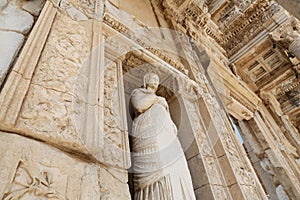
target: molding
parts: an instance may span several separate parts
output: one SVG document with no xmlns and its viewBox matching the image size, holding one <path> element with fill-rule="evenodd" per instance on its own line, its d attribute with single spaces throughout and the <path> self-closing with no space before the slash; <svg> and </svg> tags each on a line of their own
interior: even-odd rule
<svg viewBox="0 0 300 200">
<path fill-rule="evenodd" d="M 39 60 L 40 55 L 46 42 L 47 38 L 51 28 L 55 17 L 57 13 L 57 9 L 53 5 L 51 2 L 47 1 L 45 4 L 43 9 L 26 42 L 7 80 L 0 95 L 0 126 L 2 130 L 13 131 L 23 103 L 30 85 L 30 81 L 32 77 L 36 67 Z"/>
</svg>

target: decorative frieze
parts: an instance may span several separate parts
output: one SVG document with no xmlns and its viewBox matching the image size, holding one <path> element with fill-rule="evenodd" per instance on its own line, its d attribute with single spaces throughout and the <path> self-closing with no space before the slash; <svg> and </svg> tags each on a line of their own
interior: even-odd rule
<svg viewBox="0 0 300 200">
<path fill-rule="evenodd" d="M 284 186 L 291 198 L 298 195 L 299 187 L 291 183 L 299 183 L 299 174 L 293 158 L 298 156 L 297 151 L 281 133 L 284 127 L 279 128 L 256 94 L 266 95 L 257 89 L 257 94 L 253 93 L 236 75 L 242 71 L 249 77 L 248 81 L 274 91 L 281 85 L 271 86 L 262 81 L 267 76 L 271 80 L 275 70 L 288 68 L 289 60 L 268 42 L 252 51 L 237 65 L 233 75 L 228 66 L 228 57 L 235 54 L 239 61 L 240 56 L 261 41 L 251 44 L 252 39 L 262 32 L 262 38 L 267 37 L 267 31 L 273 30 L 284 17 L 279 20 L 275 17 L 282 9 L 270 0 L 236 0 L 229 2 L 225 0 L 203 1 L 197 0 L 179 1 L 167 0 L 162 3 L 164 7 L 159 13 L 152 0 L 153 12 L 159 26 L 161 21 L 165 22 L 164 27 L 170 26 L 181 33 L 161 28 L 150 28 L 122 8 L 120 1 L 115 1 L 111 6 L 110 1 L 72 0 L 48 0 L 41 14 L 0 94 L 0 128 L 8 133 L 0 133 L 0 147 L 2 154 L 0 158 L 0 199 L 130 199 L 127 176 L 131 163 L 128 130 L 131 121 L 127 109 L 128 105 L 127 98 L 133 89 L 142 86 L 141 78 L 147 73 L 152 72 L 157 73 L 161 81 L 157 94 L 165 97 L 168 102 L 171 116 L 178 125 L 178 136 L 184 147 L 186 159 L 190 169 L 197 197 L 208 199 L 246 199 L 261 200 L 267 198 L 241 144 L 233 130 L 228 117 L 218 97 L 218 91 L 225 97 L 228 112 L 237 119 L 246 123 L 252 128 L 253 137 L 248 136 L 243 139 L 250 141 L 258 158 L 256 165 L 261 164 L 263 169 L 271 176 L 277 176 L 277 182 Z M 292 81 L 283 87 L 273 99 L 266 97 L 270 105 L 274 107 L 287 131 L 291 132 L 294 140 L 298 138 L 297 133 L 285 112 L 287 108 L 280 109 L 280 101 L 273 103 L 274 98 L 297 100 L 300 86 L 296 66 L 294 72 Z M 289 40 L 289 51 L 294 52 L 299 47 Z M 234 54 L 245 47 L 242 53 Z M 7 5 L 5 1 L 0 7 Z"/>
<path fill-rule="evenodd" d="M 105 23 L 118 32 L 122 34 L 129 39 L 130 39 L 137 44 L 127 44 L 130 46 L 127 46 L 128 52 L 130 48 L 135 46 L 138 45 L 145 48 L 158 57 L 168 63 L 175 68 L 180 71 L 187 75 L 188 75 L 188 71 L 182 63 L 178 62 L 177 62 L 168 55 L 164 50 L 169 50 L 167 49 L 160 49 L 160 47 L 164 47 L 165 46 L 161 44 L 155 48 L 156 45 L 151 45 L 151 40 L 148 38 L 155 37 L 155 36 L 151 34 L 151 33 L 147 35 L 145 39 L 144 38 L 140 38 L 139 35 L 135 34 L 135 30 L 132 30 L 118 20 L 114 17 L 109 14 L 105 14 L 104 19 L 104 23 Z M 109 37 L 108 42 L 111 43 L 116 44 L 120 38 L 121 39 L 123 38 L 121 37 L 113 37 L 110 39 Z M 123 55 L 127 53 L 127 51 L 122 51 L 120 55 L 121 56 L 125 56 Z M 169 42 L 170 41 L 165 41 L 161 40 L 161 42 L 166 43 L 167 46 Z M 114 48 L 114 51 L 121 51 L 117 48 Z M 168 46 L 164 48 L 169 48 Z M 116 46 L 115 44 L 114 47 Z"/>
<path fill-rule="evenodd" d="M 189 27 L 186 31 L 190 31 L 191 27 L 203 27 L 204 31 L 227 51 L 227 55 L 231 56 L 235 53 L 264 29 L 264 24 L 273 16 L 282 10 L 278 4 L 264 0 L 258 1 L 238 1 L 227 3 L 213 2 L 222 5 L 217 14 L 213 12 L 214 18 L 211 18 L 212 10 L 208 11 L 206 6 L 198 6 L 198 4 L 194 2 L 188 5 L 184 13 L 178 13 L 176 6 L 170 3 L 164 5 L 172 12 L 172 16 L 170 15 L 171 20 L 173 15 L 178 16 L 175 21 L 183 27 L 185 27 L 187 23 Z M 198 33 L 193 33 L 192 31 L 191 36 L 197 40 L 200 37 Z M 216 18 L 215 16 L 220 16 Z"/>
<path fill-rule="evenodd" d="M 50 0 L 58 9 L 63 14 L 67 15 L 72 19 L 78 21 L 86 21 L 90 19 L 93 19 L 101 21 L 103 16 L 102 17 L 103 13 L 104 6 L 103 2 L 100 0 L 90 1 L 92 0 Z"/>
</svg>

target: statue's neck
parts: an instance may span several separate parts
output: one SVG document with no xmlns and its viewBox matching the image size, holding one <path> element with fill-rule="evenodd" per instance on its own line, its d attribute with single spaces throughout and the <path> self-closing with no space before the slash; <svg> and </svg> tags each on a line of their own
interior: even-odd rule
<svg viewBox="0 0 300 200">
<path fill-rule="evenodd" d="M 152 88 L 141 88 L 144 90 L 142 91 L 148 94 L 155 94 L 156 90 L 155 92 Z"/>
</svg>

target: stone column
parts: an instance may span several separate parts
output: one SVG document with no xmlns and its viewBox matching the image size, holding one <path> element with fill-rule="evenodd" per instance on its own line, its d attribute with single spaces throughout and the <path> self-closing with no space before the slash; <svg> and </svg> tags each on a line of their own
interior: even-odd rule
<svg viewBox="0 0 300 200">
<path fill-rule="evenodd" d="M 245 120 L 238 122 L 241 131 L 240 133 L 243 137 L 245 146 L 254 168 L 260 178 L 260 180 L 262 183 L 270 199 L 279 200 L 276 194 L 276 183 L 275 185 L 276 180 L 274 178 L 274 172 L 270 165 L 270 163 L 269 159 L 264 157 L 264 149 L 262 145 L 260 143 L 253 130 L 254 129 L 253 125 L 251 130 L 251 125 Z"/>
<path fill-rule="evenodd" d="M 264 114 L 260 113 L 264 111 L 260 111 L 255 113 L 254 117 L 254 121 L 259 130 L 261 135 L 260 138 L 260 142 L 263 142 L 266 155 L 270 161 L 277 181 L 279 181 L 282 185 L 290 197 L 297 199 L 300 197 L 299 179 L 300 177 L 296 174 L 294 172 L 287 157 L 285 159 L 283 148 L 282 150 L 279 144 L 283 142 L 278 138 L 277 133 L 272 130 L 272 127 L 267 121 L 268 118 L 265 118 Z"/>
<path fill-rule="evenodd" d="M 183 109 L 180 109 L 187 111 L 185 121 L 189 121 L 192 127 L 186 129 L 191 131 L 195 138 L 195 142 L 187 149 L 186 154 L 194 186 L 196 196 L 199 198 L 205 196 L 205 199 L 246 199 L 250 192 L 253 199 L 266 199 L 264 192 L 254 172 L 243 148 L 239 142 L 224 112 L 220 110 L 215 98 L 209 93 L 202 90 L 192 81 L 188 84 L 179 80 L 177 84 L 181 86 L 173 91 L 177 91 L 177 95 Z M 194 98 L 191 98 L 191 94 L 194 94 Z"/>
<path fill-rule="evenodd" d="M 196 163 L 200 169 L 205 170 L 204 174 L 197 171 L 192 171 L 197 168 L 190 169 L 192 174 L 197 174 L 198 179 L 200 174 L 208 177 L 203 185 L 195 184 L 199 187 L 195 192 L 199 199 L 203 194 L 208 199 L 221 199 L 225 198 L 240 199 L 246 199 L 249 194 L 255 199 L 266 199 L 264 192 L 249 162 L 246 157 L 246 154 L 239 142 L 225 114 L 221 109 L 219 104 L 214 96 L 213 87 L 206 77 L 204 73 L 209 67 L 211 63 L 210 57 L 202 46 L 197 44 L 197 40 L 193 45 L 186 36 L 178 34 L 178 40 L 182 46 L 183 56 L 187 59 L 189 68 L 189 77 L 195 81 L 199 89 L 198 103 L 200 116 L 203 125 L 204 137 L 199 139 L 200 143 L 200 151 L 202 153 L 194 157 L 189 163 Z M 174 29 L 180 29 L 173 20 Z"/>
<path fill-rule="evenodd" d="M 277 100 L 275 96 L 271 93 L 261 92 L 260 95 L 261 97 L 265 102 L 266 107 L 269 107 L 270 112 L 272 112 L 276 117 L 278 124 L 279 127 L 281 127 L 286 130 L 281 134 L 284 134 L 286 138 L 284 138 L 284 140 L 288 140 L 289 143 L 296 149 L 297 153 L 295 151 L 295 157 L 300 157 L 296 154 L 298 153 L 299 155 L 300 151 L 300 135 L 298 131 L 293 125 L 290 120 L 289 117 L 282 112 L 280 104 Z"/>
<path fill-rule="evenodd" d="M 197 198 L 214 199 L 218 199 L 231 198 L 228 189 L 224 185 L 224 181 L 222 177 L 222 172 L 220 171 L 216 157 L 210 152 L 205 153 L 205 148 L 210 148 L 208 146 L 208 137 L 201 120 L 201 115 L 199 112 L 198 99 L 187 95 L 176 95 L 178 101 L 180 109 L 181 119 L 178 134 L 181 144 L 185 152 L 186 157 L 191 175 L 193 183 L 195 194 Z M 172 108 L 172 104 L 170 104 L 170 108 Z"/>
</svg>

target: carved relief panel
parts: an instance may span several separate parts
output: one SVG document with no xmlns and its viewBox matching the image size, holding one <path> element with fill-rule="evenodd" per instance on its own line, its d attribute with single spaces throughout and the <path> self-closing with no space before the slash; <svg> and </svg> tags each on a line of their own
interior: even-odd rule
<svg viewBox="0 0 300 200">
<path fill-rule="evenodd" d="M 1 109 L 0 118 L 2 119 L 0 126 L 5 130 L 32 137 L 60 147 L 69 151 L 73 151 L 79 154 L 84 154 L 87 158 L 96 160 L 106 164 L 126 168 L 130 165 L 127 153 L 128 143 L 126 135 L 126 128 L 122 126 L 111 130 L 108 126 L 119 126 L 123 119 L 120 107 L 115 107 L 116 99 L 110 103 L 113 94 L 117 99 L 122 92 L 115 94 L 110 89 L 120 88 L 118 82 L 120 72 L 114 71 L 118 68 L 114 66 L 104 71 L 104 49 L 102 31 L 102 23 L 93 19 L 78 20 L 67 15 L 64 11 L 65 7 L 60 7 L 58 12 L 49 1 L 45 7 L 38 22 L 34 29 L 32 34 L 22 52 L 0 96 L 1 101 L 0 105 Z M 99 5 L 91 5 L 95 14 L 101 13 L 98 9 Z M 115 121 L 106 113 L 113 113 Z M 83 8 L 84 1 L 78 7 Z M 118 149 L 111 148 L 110 143 Z M 44 30 L 43 23 L 48 29 Z M 116 110 L 105 111 L 113 108 Z"/>
<path fill-rule="evenodd" d="M 100 168 L 93 164 L 88 164 L 43 143 L 39 142 L 19 136 L 1 132 L 0 135 L 1 140 L 0 150 L 2 153 L 0 159 L 0 173 L 1 177 L 6 176 L 6 178 L 1 180 L 0 185 L 0 198 L 7 200 L 18 199 L 22 200 L 45 199 L 61 200 L 74 199 L 90 200 L 91 199 L 100 199 L 100 187 L 98 183 L 98 172 Z"/>
</svg>

